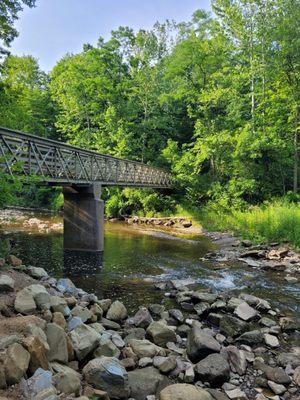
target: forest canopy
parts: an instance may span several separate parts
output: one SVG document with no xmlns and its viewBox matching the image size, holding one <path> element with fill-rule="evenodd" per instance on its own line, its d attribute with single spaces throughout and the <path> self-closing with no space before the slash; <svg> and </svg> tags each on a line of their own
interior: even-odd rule
<svg viewBox="0 0 300 400">
<path fill-rule="evenodd" d="M 190 21 L 156 23 L 152 30 L 135 31 L 129 27 L 121 27 L 111 32 L 111 37 L 107 41 L 100 37 L 97 44 L 85 44 L 80 54 L 66 54 L 48 75 L 41 70 L 36 59 L 29 55 L 22 57 L 7 55 L 2 63 L 0 85 L 0 125 L 57 139 L 86 148 L 139 161 L 171 170 L 175 178 L 175 190 L 171 197 L 155 191 L 122 190 L 110 190 L 107 205 L 110 215 L 142 211 L 152 213 L 174 209 L 176 203 L 184 202 L 196 207 L 206 204 L 241 208 L 293 192 L 297 194 L 299 183 L 300 76 L 300 2 L 296 0 L 213 0 L 211 13 L 201 10 L 196 10 Z M 21 2 L 4 2 L 0 14 L 1 22 L 6 15 L 4 27 L 10 26 Z M 7 46 L 16 34 L 13 28 L 7 30 L 2 38 Z M 34 1 L 27 0 L 22 2 L 33 7 Z M 15 4 L 8 15 L 7 4 Z"/>
</svg>

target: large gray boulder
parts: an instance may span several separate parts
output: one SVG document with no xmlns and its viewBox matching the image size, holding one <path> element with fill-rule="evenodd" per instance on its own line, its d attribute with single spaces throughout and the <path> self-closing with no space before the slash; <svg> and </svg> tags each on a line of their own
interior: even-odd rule
<svg viewBox="0 0 300 400">
<path fill-rule="evenodd" d="M 137 327 L 143 328 L 147 328 L 153 321 L 152 317 L 150 313 L 147 308 L 143 307 L 141 307 L 133 317 L 127 319 L 126 322 L 127 325 L 133 325 Z"/>
<path fill-rule="evenodd" d="M 214 337 L 207 332 L 203 330 L 198 327 L 194 326 L 190 331 L 188 335 L 187 344 L 187 353 L 190 358 L 194 363 L 201 360 L 210 354 L 220 352 L 221 347 Z"/>
<path fill-rule="evenodd" d="M 133 351 L 137 356 L 139 358 L 149 357 L 152 358 L 157 355 L 165 355 L 165 353 L 164 349 L 147 340 L 129 339 L 128 344 L 132 349 Z"/>
<path fill-rule="evenodd" d="M 189 384 L 174 384 L 167 387 L 160 392 L 159 400 L 196 400 L 213 400 L 213 397 L 205 390 L 193 385 Z"/>
<path fill-rule="evenodd" d="M 124 320 L 127 316 L 128 315 L 127 310 L 123 303 L 117 300 L 113 302 L 107 312 L 106 318 L 113 321 L 120 321 Z"/>
<path fill-rule="evenodd" d="M 46 331 L 47 339 L 50 349 L 47 355 L 48 361 L 56 361 L 64 363 L 68 363 L 68 356 L 67 337 L 65 331 L 61 327 L 54 323 L 48 323 L 46 327 Z"/>
<path fill-rule="evenodd" d="M 14 291 L 14 285 L 15 281 L 10 276 L 6 275 L 1 275 L 0 278 L 0 292 L 5 292 Z"/>
<path fill-rule="evenodd" d="M 102 357 L 93 359 L 84 367 L 83 372 L 84 377 L 87 382 L 92 385 L 99 389 L 103 390 L 107 392 L 109 397 L 113 399 L 118 399 L 127 398 L 129 395 L 128 374 L 123 366 L 116 358 L 112 357 L 108 357 L 102 356 Z"/>
<path fill-rule="evenodd" d="M 100 338 L 100 334 L 97 333 L 96 330 L 85 324 L 80 324 L 74 329 L 70 332 L 70 336 L 74 351 L 78 360 L 81 361 L 96 348 L 99 342 Z"/>
<path fill-rule="evenodd" d="M 24 349 L 24 347 L 18 343 L 14 343 L 8 347 L 5 358 L 4 364 L 6 380 L 7 384 L 11 385 L 19 382 L 26 372 L 29 366 L 30 359 L 30 355 L 28 351 Z"/>
<path fill-rule="evenodd" d="M 246 356 L 243 350 L 238 349 L 236 346 L 230 345 L 224 349 L 224 353 L 225 353 L 228 359 L 231 369 L 234 373 L 238 373 L 240 375 L 244 375 L 246 371 L 247 365 L 247 361 Z"/>
<path fill-rule="evenodd" d="M 29 275 L 33 277 L 33 278 L 40 279 L 48 277 L 48 273 L 42 268 L 33 266 L 29 266 L 26 271 Z"/>
<path fill-rule="evenodd" d="M 208 382 L 215 387 L 220 386 L 229 379 L 230 375 L 230 369 L 229 364 L 225 357 L 219 354 L 211 354 L 196 364 L 195 369 L 196 374 L 202 382 Z"/>
<path fill-rule="evenodd" d="M 220 321 L 220 332 L 226 335 L 227 336 L 234 337 L 241 334 L 243 332 L 247 329 L 247 323 L 241 320 L 240 319 L 228 314 L 223 316 Z"/>
<path fill-rule="evenodd" d="M 146 332 L 152 339 L 155 344 L 160 346 L 164 346 L 169 342 L 176 342 L 177 340 L 175 331 L 169 327 L 168 326 L 164 321 L 155 321 L 150 324 Z"/>
<path fill-rule="evenodd" d="M 254 319 L 258 314 L 258 313 L 255 309 L 250 306 L 245 302 L 243 302 L 234 310 L 234 314 L 236 315 L 241 319 L 245 321 L 248 321 Z"/>
<path fill-rule="evenodd" d="M 55 374 L 53 379 L 54 385 L 57 389 L 59 392 L 67 394 L 74 394 L 77 396 L 79 396 L 81 392 L 81 387 L 80 374 L 70 368 L 65 366 L 61 368 L 55 364 L 53 369 L 57 368 L 59 371 Z"/>
<path fill-rule="evenodd" d="M 20 291 L 17 294 L 16 299 L 15 297 L 14 307 L 16 311 L 22 314 L 27 315 L 33 314 L 37 308 L 34 298 L 31 292 L 26 288 L 25 288 Z"/>
<path fill-rule="evenodd" d="M 148 367 L 134 370 L 128 372 L 128 377 L 130 392 L 131 397 L 137 400 L 146 400 L 147 396 L 156 395 L 165 387 L 172 383 L 168 378 L 160 374 L 156 368 L 150 366 Z"/>
</svg>

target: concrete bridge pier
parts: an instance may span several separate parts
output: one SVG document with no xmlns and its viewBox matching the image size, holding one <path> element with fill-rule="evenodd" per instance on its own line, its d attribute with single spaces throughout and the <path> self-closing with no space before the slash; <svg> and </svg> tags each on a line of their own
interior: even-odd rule
<svg viewBox="0 0 300 400">
<path fill-rule="evenodd" d="M 63 188 L 64 202 L 64 249 L 66 250 L 86 252 L 102 252 L 104 248 L 104 202 L 101 198 L 101 185 L 96 183 L 91 185 L 76 185 L 68 186 Z"/>
</svg>

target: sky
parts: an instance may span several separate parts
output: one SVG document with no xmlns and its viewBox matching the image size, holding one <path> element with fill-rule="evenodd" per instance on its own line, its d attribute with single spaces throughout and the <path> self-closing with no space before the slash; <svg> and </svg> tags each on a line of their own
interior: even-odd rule
<svg viewBox="0 0 300 400">
<path fill-rule="evenodd" d="M 19 14 L 19 19 L 16 23 L 16 27 L 19 32 L 19 37 L 15 39 L 11 47 L 11 53 L 18 55 L 32 55 L 38 59 L 42 70 L 49 71 L 67 52 L 72 53 L 80 52 L 84 43 L 96 44 L 100 35 L 108 40 L 110 31 L 116 29 L 120 26 L 128 26 L 136 30 L 140 28 L 150 29 L 156 21 L 162 22 L 166 19 L 173 19 L 177 21 L 188 21 L 195 10 L 201 8 L 209 10 L 210 0 L 36 0 L 37 7 L 30 9 L 24 6 L 24 11 Z"/>
</svg>

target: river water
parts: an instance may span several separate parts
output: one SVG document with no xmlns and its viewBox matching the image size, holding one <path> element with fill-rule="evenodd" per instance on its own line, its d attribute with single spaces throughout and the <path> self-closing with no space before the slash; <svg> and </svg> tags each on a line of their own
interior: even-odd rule
<svg viewBox="0 0 300 400">
<path fill-rule="evenodd" d="M 102 297 L 117 298 L 121 300 L 133 311 L 140 305 L 148 305 L 162 300 L 163 294 L 154 288 L 153 282 L 192 278 L 202 287 L 209 287 L 217 291 L 229 291 L 233 293 L 243 291 L 257 295 L 269 300 L 275 305 L 289 313 L 299 315 L 300 307 L 300 293 L 299 284 L 285 282 L 283 273 L 277 274 L 248 267 L 241 263 L 226 265 L 199 260 L 208 252 L 216 248 L 207 237 L 175 237 L 167 233 L 162 233 L 152 230 L 148 230 L 118 222 L 106 222 L 105 227 L 105 248 L 102 261 L 102 267 L 92 268 L 85 266 L 78 269 L 69 258 L 64 257 L 62 233 L 41 233 L 33 229 L 27 230 L 7 227 L 0 234 L 0 240 L 8 239 L 13 247 L 13 253 L 19 255 L 26 265 L 33 265 L 45 268 L 51 275 L 58 278 L 66 276 L 70 277 L 76 286 Z"/>
</svg>

